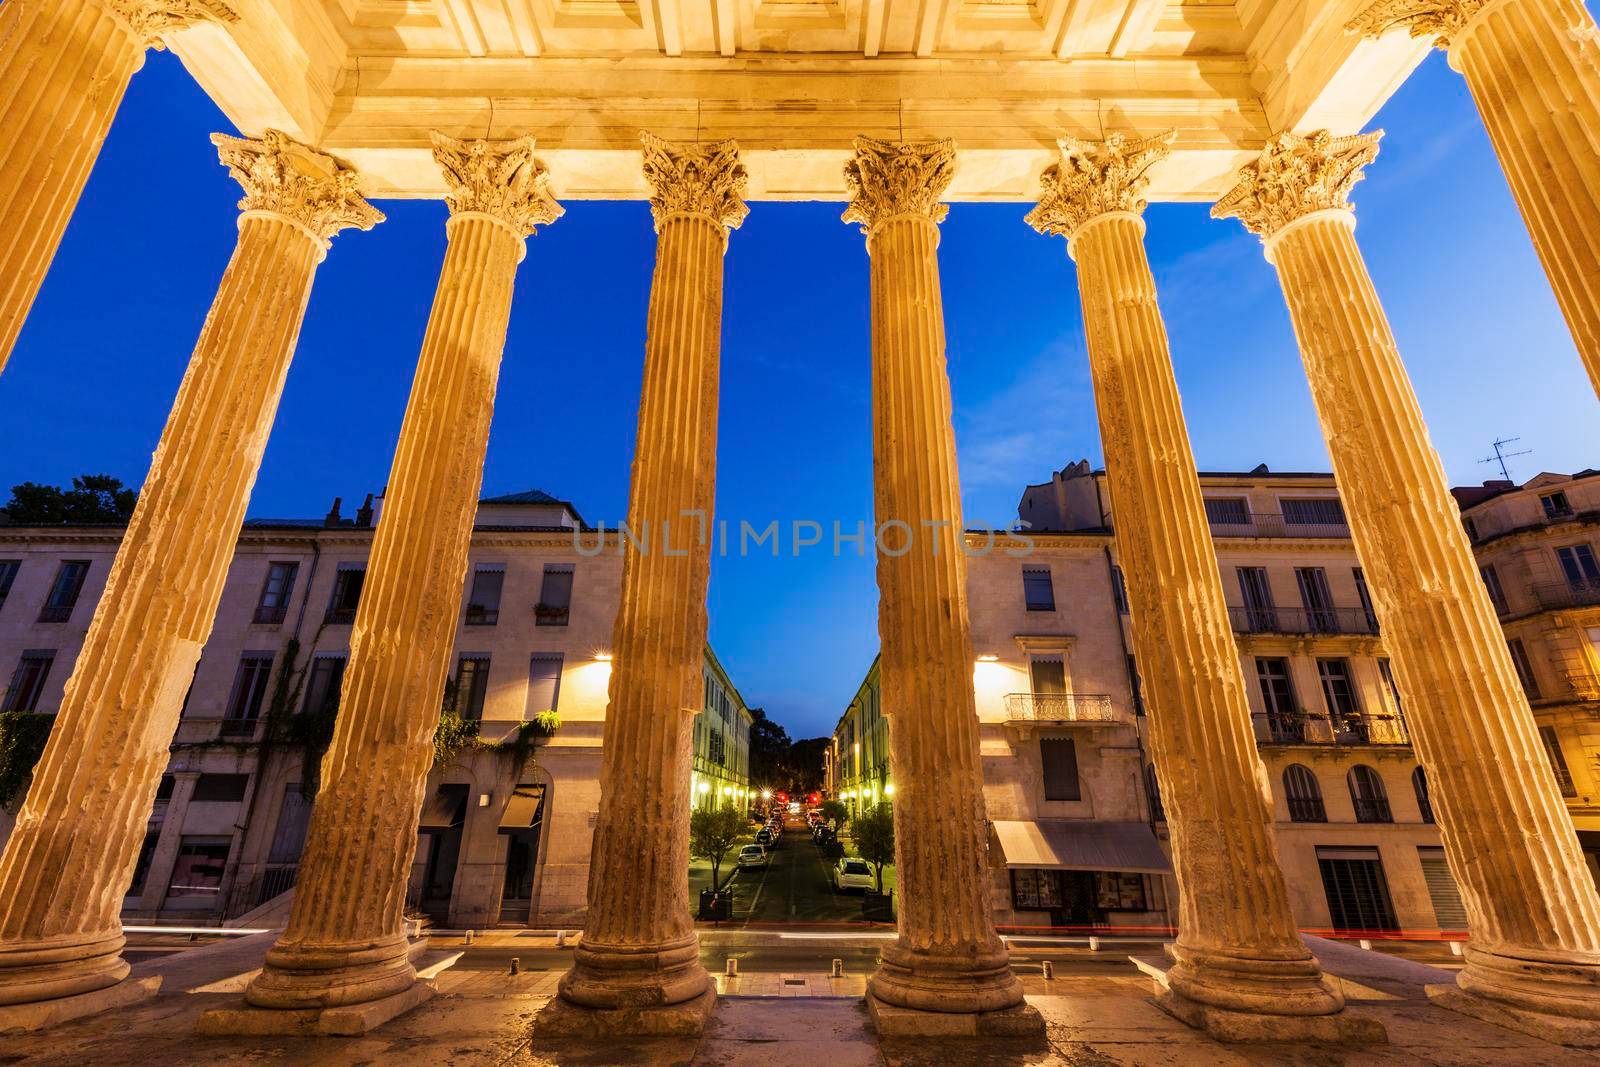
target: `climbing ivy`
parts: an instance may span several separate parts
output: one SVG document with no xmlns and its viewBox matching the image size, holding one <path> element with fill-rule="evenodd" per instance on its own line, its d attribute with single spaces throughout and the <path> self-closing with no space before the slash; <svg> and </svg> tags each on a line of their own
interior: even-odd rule
<svg viewBox="0 0 1600 1067">
<path fill-rule="evenodd" d="M 15 711 L 0 713 L 0 807 L 9 807 L 24 795 L 33 770 L 44 749 L 55 716 L 30 712 Z"/>
</svg>

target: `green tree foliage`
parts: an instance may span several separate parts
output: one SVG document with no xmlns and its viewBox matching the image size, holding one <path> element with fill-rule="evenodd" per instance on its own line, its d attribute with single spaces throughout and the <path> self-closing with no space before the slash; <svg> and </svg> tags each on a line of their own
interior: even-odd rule
<svg viewBox="0 0 1600 1067">
<path fill-rule="evenodd" d="M 778 788 L 787 788 L 786 763 L 790 747 L 790 740 L 784 727 L 769 718 L 763 708 L 750 708 L 752 719 L 749 738 L 749 757 L 750 777 L 753 782 L 774 784 Z"/>
<path fill-rule="evenodd" d="M 24 796 L 34 768 L 43 751 L 54 720 L 52 715 L 18 711 L 0 713 L 0 806 L 9 808 Z"/>
<path fill-rule="evenodd" d="M 843 826 L 849 819 L 849 808 L 843 802 L 836 799 L 829 799 L 823 801 L 818 808 L 824 820 L 836 826 Z"/>
<path fill-rule="evenodd" d="M 878 894 L 883 892 L 883 868 L 893 863 L 895 858 L 895 839 L 892 806 L 887 803 L 878 803 L 869 808 L 853 822 L 851 833 L 852 841 L 858 854 L 874 867 Z"/>
<path fill-rule="evenodd" d="M 722 864 L 739 839 L 747 833 L 750 825 L 743 813 L 731 807 L 716 807 L 693 811 L 690 822 L 690 854 L 695 857 L 708 860 L 712 866 L 712 891 L 719 891 L 722 887 L 720 872 Z"/>
<path fill-rule="evenodd" d="M 11 499 L 3 508 L 13 524 L 36 525 L 127 523 L 132 514 L 137 497 L 137 491 L 125 487 L 119 479 L 104 474 L 73 477 L 71 489 L 26 482 L 13 486 Z"/>
<path fill-rule="evenodd" d="M 822 790 L 824 780 L 824 754 L 832 741 L 827 736 L 793 741 L 786 759 L 790 791 L 801 795 Z"/>
</svg>

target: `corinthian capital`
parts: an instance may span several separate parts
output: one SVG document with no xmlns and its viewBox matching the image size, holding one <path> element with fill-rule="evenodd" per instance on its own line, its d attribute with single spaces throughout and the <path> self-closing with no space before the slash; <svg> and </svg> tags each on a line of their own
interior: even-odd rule
<svg viewBox="0 0 1600 1067">
<path fill-rule="evenodd" d="M 125 23 L 136 38 L 147 48 L 161 50 L 165 47 L 160 35 L 203 21 L 223 23 L 237 21 L 239 17 L 231 3 L 224 0 L 105 0 L 109 9 Z"/>
<path fill-rule="evenodd" d="M 676 215 L 705 215 L 727 231 L 739 227 L 749 211 L 744 199 L 747 191 L 748 174 L 739 157 L 737 143 L 731 139 L 704 144 L 671 142 L 642 130 L 644 177 L 650 188 L 649 201 L 656 231 L 660 232 L 667 219 Z"/>
<path fill-rule="evenodd" d="M 868 236 L 881 223 L 896 216 L 921 215 L 938 224 L 948 216 L 948 206 L 940 200 L 954 177 L 956 161 L 954 140 L 949 139 L 927 142 L 890 142 L 862 136 L 854 139 L 855 154 L 845 167 L 845 178 L 851 199 L 842 217 L 842 221 L 859 223 Z"/>
<path fill-rule="evenodd" d="M 1496 0 L 1379 0 L 1364 9 L 1345 26 L 1347 32 L 1367 37 L 1378 37 L 1397 27 L 1405 27 L 1414 38 L 1434 38 L 1437 48 L 1448 49 L 1452 38 L 1484 8 Z"/>
<path fill-rule="evenodd" d="M 1324 129 L 1304 137 L 1291 133 L 1282 133 L 1268 142 L 1257 160 L 1241 169 L 1237 184 L 1212 207 L 1213 218 L 1236 217 L 1253 232 L 1266 239 L 1297 218 L 1322 210 L 1350 210 L 1349 192 L 1364 175 L 1362 169 L 1376 158 L 1382 131 L 1335 138 Z"/>
<path fill-rule="evenodd" d="M 1110 213 L 1141 213 L 1146 206 L 1145 193 L 1149 185 L 1148 169 L 1169 154 L 1175 131 L 1169 131 L 1146 138 L 1131 140 L 1121 133 L 1111 133 L 1101 142 L 1064 138 L 1058 140 L 1059 161 L 1045 169 L 1041 178 L 1043 191 L 1037 206 L 1028 213 L 1024 220 L 1042 234 L 1070 237 L 1088 220 Z"/>
<path fill-rule="evenodd" d="M 549 225 L 565 213 L 551 192 L 548 168 L 533 155 L 534 139 L 526 136 L 506 141 L 460 141 L 438 132 L 432 134 L 433 156 L 442 169 L 448 188 L 445 199 L 452 215 L 467 213 L 488 215 L 524 238 L 531 236 L 539 225 Z"/>
<path fill-rule="evenodd" d="M 282 132 L 268 129 L 260 139 L 243 139 L 221 134 L 211 135 L 222 162 L 246 193 L 238 205 L 241 211 L 273 213 L 301 226 L 328 247 L 331 237 L 348 226 L 368 230 L 386 217 L 367 202 L 358 191 L 358 175 L 331 157 L 303 146 Z"/>
</svg>

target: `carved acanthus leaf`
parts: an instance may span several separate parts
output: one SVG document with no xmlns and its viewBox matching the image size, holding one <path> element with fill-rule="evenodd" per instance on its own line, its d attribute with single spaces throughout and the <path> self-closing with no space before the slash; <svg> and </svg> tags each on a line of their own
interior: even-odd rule
<svg viewBox="0 0 1600 1067">
<path fill-rule="evenodd" d="M 231 176 L 244 188 L 245 196 L 239 203 L 240 210 L 279 214 L 313 232 L 327 247 L 330 238 L 344 228 L 356 227 L 367 231 L 386 217 L 361 197 L 358 175 L 331 157 L 302 145 L 280 131 L 268 130 L 258 139 L 244 139 L 216 133 L 211 138 Z"/>
<path fill-rule="evenodd" d="M 1242 168 L 1236 185 L 1214 205 L 1211 213 L 1214 218 L 1238 217 L 1247 228 L 1265 238 L 1299 218 L 1318 210 L 1350 210 L 1349 193 L 1363 175 L 1363 168 L 1377 157 L 1382 131 L 1335 138 L 1324 129 L 1303 137 L 1292 133 L 1282 133 L 1268 142 L 1258 159 Z"/>
<path fill-rule="evenodd" d="M 182 29 L 201 21 L 224 23 L 237 21 L 239 16 L 229 0 L 107 0 L 110 9 L 125 22 L 133 34 L 147 48 L 164 49 L 163 34 Z"/>
<path fill-rule="evenodd" d="M 531 236 L 539 225 L 549 225 L 564 214 L 564 209 L 552 195 L 548 168 L 534 156 L 534 138 L 526 136 L 506 141 L 460 141 L 438 132 L 432 133 L 433 155 L 443 172 L 448 188 L 445 199 L 452 214 L 475 213 L 491 216 L 525 237 Z"/>
<path fill-rule="evenodd" d="M 642 130 L 644 177 L 650 189 L 649 203 L 657 233 L 671 216 L 685 214 L 704 214 L 726 230 L 739 227 L 749 211 L 744 199 L 747 192 L 748 174 L 740 159 L 736 141 L 726 140 L 704 144 L 671 142 Z"/>
<path fill-rule="evenodd" d="M 1413 38 L 1434 38 L 1437 48 L 1448 49 L 1452 38 L 1483 8 L 1493 0 L 1380 0 L 1364 9 L 1345 26 L 1347 32 L 1365 37 L 1378 37 L 1397 27 L 1405 27 Z"/>
<path fill-rule="evenodd" d="M 1118 132 L 1110 133 L 1103 142 L 1063 138 L 1058 141 L 1059 161 L 1044 170 L 1041 180 L 1043 191 L 1037 206 L 1026 215 L 1025 221 L 1041 233 L 1070 237 L 1088 220 L 1113 212 L 1141 213 L 1146 206 L 1145 195 L 1149 182 L 1148 169 L 1168 154 L 1176 131 L 1169 131 L 1146 138 L 1130 139 Z"/>
<path fill-rule="evenodd" d="M 845 167 L 845 176 L 851 199 L 842 217 L 842 221 L 859 223 L 864 233 L 871 234 L 878 224 L 896 216 L 923 215 L 937 224 L 948 216 L 948 206 L 940 200 L 954 177 L 956 164 L 955 143 L 950 139 L 927 142 L 890 142 L 867 137 L 857 137 L 854 142 L 855 154 Z"/>
</svg>

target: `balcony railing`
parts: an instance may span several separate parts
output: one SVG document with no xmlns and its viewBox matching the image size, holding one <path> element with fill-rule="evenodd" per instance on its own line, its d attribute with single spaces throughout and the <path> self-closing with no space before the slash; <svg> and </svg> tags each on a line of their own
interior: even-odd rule
<svg viewBox="0 0 1600 1067">
<path fill-rule="evenodd" d="M 1249 516 L 1245 522 L 1209 522 L 1213 537 L 1294 538 L 1349 538 L 1350 534 L 1347 523 L 1314 523 L 1286 522 L 1283 515 L 1276 513 L 1257 513 Z"/>
<path fill-rule="evenodd" d="M 258 605 L 253 615 L 253 623 L 261 625 L 278 625 L 284 623 L 287 613 L 287 604 L 279 604 L 277 605 Z"/>
<path fill-rule="evenodd" d="M 1257 741 L 1263 744 L 1353 746 L 1409 745 L 1410 741 L 1404 720 L 1395 713 L 1353 713 L 1333 719 L 1321 715 L 1259 714 L 1253 716 Z"/>
<path fill-rule="evenodd" d="M 1011 693 L 1004 698 L 1007 721 L 1056 722 L 1116 722 L 1124 720 L 1108 695 L 1067 693 L 1053 694 Z"/>
<path fill-rule="evenodd" d="M 1534 587 L 1534 594 L 1541 608 L 1550 609 L 1595 605 L 1600 604 L 1600 579 L 1581 579 L 1557 583 L 1542 584 Z"/>
<path fill-rule="evenodd" d="M 226 919 L 235 918 L 265 904 L 276 897 L 296 886 L 299 864 L 271 864 L 246 882 L 235 884 L 229 895 L 222 917 Z"/>
<path fill-rule="evenodd" d="M 1233 628 L 1238 633 L 1299 634 L 1331 634 L 1372 635 L 1378 633 L 1377 620 L 1362 608 L 1333 608 L 1313 611 L 1297 608 L 1263 608 L 1229 607 L 1229 613 Z"/>
</svg>

